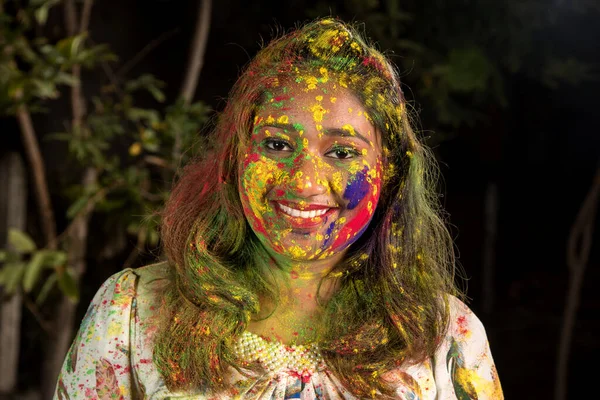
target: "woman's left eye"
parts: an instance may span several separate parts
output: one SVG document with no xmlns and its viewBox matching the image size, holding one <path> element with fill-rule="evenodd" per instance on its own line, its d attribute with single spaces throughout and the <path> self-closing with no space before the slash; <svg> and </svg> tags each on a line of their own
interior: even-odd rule
<svg viewBox="0 0 600 400">
<path fill-rule="evenodd" d="M 355 157 L 359 155 L 360 153 L 356 150 L 354 148 L 342 147 L 341 147 L 333 149 L 325 154 L 326 156 L 338 159 L 350 159 Z"/>
</svg>

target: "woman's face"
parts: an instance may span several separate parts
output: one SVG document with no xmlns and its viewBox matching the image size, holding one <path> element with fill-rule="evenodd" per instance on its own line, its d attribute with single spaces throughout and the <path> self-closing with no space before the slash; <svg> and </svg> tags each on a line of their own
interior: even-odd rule
<svg viewBox="0 0 600 400">
<path fill-rule="evenodd" d="M 327 258 L 344 250 L 360 236 L 370 222 L 380 195 L 382 168 L 380 138 L 366 110 L 351 91 L 330 81 L 326 83 L 295 83 L 277 88 L 267 94 L 267 100 L 258 109 L 253 125 L 250 144 L 240 167 L 239 189 L 246 219 L 263 244 L 276 253 L 294 260 L 311 260 Z"/>
</svg>

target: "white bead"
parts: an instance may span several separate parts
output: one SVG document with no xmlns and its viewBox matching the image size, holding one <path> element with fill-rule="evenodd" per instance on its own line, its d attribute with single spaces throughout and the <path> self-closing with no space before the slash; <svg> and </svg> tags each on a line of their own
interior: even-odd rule
<svg viewBox="0 0 600 400">
<path fill-rule="evenodd" d="M 257 335 L 251 333 L 247 331 L 243 333 L 238 342 L 234 347 L 234 350 L 239 357 L 246 361 L 252 362 L 257 361 L 266 369 L 272 372 L 285 368 L 299 373 L 303 373 L 307 372 L 312 374 L 322 362 L 317 345 L 298 345 L 286 346 L 281 343 L 273 341 L 267 341 Z"/>
</svg>

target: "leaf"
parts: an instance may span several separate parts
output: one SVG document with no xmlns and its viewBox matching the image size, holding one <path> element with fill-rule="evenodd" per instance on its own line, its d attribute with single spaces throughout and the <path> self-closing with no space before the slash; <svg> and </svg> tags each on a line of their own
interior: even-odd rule
<svg viewBox="0 0 600 400">
<path fill-rule="evenodd" d="M 58 381 L 57 394 L 58 400 L 70 400 L 70 398 L 68 392 L 62 379 L 62 378 Z"/>
<path fill-rule="evenodd" d="M 123 399 L 115 373 L 114 368 L 110 362 L 104 358 L 100 358 L 96 365 L 96 392 L 100 400 Z"/>
<path fill-rule="evenodd" d="M 58 285 L 61 290 L 71 301 L 76 302 L 79 300 L 79 289 L 76 281 L 71 271 L 67 269 L 62 273 L 58 275 Z"/>
<path fill-rule="evenodd" d="M 460 346 L 456 340 L 452 337 L 451 345 L 446 356 L 446 362 L 449 374 L 450 374 L 453 386 L 458 400 L 474 400 L 478 399 L 476 391 L 472 383 L 463 379 L 469 374 L 464 372 L 466 371 L 463 354 L 461 350 Z"/>
<path fill-rule="evenodd" d="M 127 118 L 134 122 L 138 122 L 142 120 L 147 120 L 151 124 L 160 120 L 159 114 L 156 110 L 137 108 L 133 107 L 128 109 L 126 113 Z"/>
<path fill-rule="evenodd" d="M 62 72 L 59 72 L 55 79 L 55 83 L 60 84 L 64 84 L 69 86 L 73 86 L 79 82 L 79 79 L 70 74 Z"/>
<path fill-rule="evenodd" d="M 40 25 L 44 25 L 46 23 L 48 15 L 49 7 L 45 6 L 41 7 L 35 11 L 35 18 Z"/>
<path fill-rule="evenodd" d="M 158 232 L 155 228 L 153 229 L 149 229 L 147 237 L 147 243 L 152 246 L 156 246 L 158 243 L 160 239 L 160 237 Z"/>
<path fill-rule="evenodd" d="M 57 281 L 58 275 L 57 273 L 53 273 L 47 278 L 42 287 L 36 299 L 36 305 L 40 305 L 44 302 L 51 290 L 53 288 Z"/>
<path fill-rule="evenodd" d="M 46 256 L 45 255 L 44 267 L 55 267 L 65 265 L 67 261 L 67 253 L 63 251 L 57 251 L 45 250 Z"/>
<path fill-rule="evenodd" d="M 9 228 L 8 238 L 8 242 L 14 247 L 17 252 L 22 253 L 28 253 L 33 252 L 37 248 L 34 241 L 24 232 L 14 228 Z"/>
<path fill-rule="evenodd" d="M 60 40 L 55 46 L 57 51 L 63 56 L 71 61 L 76 61 L 75 59 L 78 54 L 82 52 L 82 44 L 87 36 L 85 32 L 78 35 L 71 36 Z"/>
<path fill-rule="evenodd" d="M 460 92 L 484 92 L 488 87 L 488 82 L 493 72 L 493 66 L 489 59 L 483 51 L 474 47 L 462 49 L 454 49 L 450 51 L 446 73 L 444 77 L 451 89 Z"/>
<path fill-rule="evenodd" d="M 68 208 L 66 214 L 69 219 L 72 219 L 87 205 L 88 201 L 88 196 L 83 196 L 79 198 Z"/>
<path fill-rule="evenodd" d="M 572 57 L 564 59 L 550 59 L 543 68 L 541 79 L 543 83 L 549 87 L 554 89 L 558 88 L 561 83 L 566 83 L 575 86 L 587 82 L 591 82 L 598 81 L 599 77 L 594 65 L 580 61 Z"/>
<path fill-rule="evenodd" d="M 28 293 L 32 290 L 36 283 L 39 277 L 43 267 L 46 255 L 46 251 L 42 250 L 35 253 L 27 265 L 24 275 L 23 282 L 23 287 L 25 292 Z"/>
<path fill-rule="evenodd" d="M 5 262 L 3 261 L 7 260 L 8 256 L 8 252 L 4 251 L 0 251 L 0 262 Z"/>
<path fill-rule="evenodd" d="M 78 356 L 78 351 L 81 345 L 81 333 L 78 333 L 74 341 L 74 342 L 69 351 L 66 358 L 66 368 L 67 372 L 72 373 L 76 371 L 77 362 Z"/>
<path fill-rule="evenodd" d="M 156 100 L 161 103 L 165 101 L 165 94 L 159 89 L 155 87 L 149 87 L 148 89 L 149 91 Z"/>
<path fill-rule="evenodd" d="M 30 82 L 32 86 L 32 94 L 39 98 L 44 99 L 54 99 L 59 96 L 59 92 L 56 87 L 56 86 L 52 80 L 40 79 L 31 79 Z"/>
<path fill-rule="evenodd" d="M 6 264 L 2 270 L 2 274 L 0 277 L 0 283 L 2 283 L 7 294 L 12 295 L 18 288 L 24 274 L 26 266 L 24 262 L 16 262 L 14 263 Z"/>
</svg>

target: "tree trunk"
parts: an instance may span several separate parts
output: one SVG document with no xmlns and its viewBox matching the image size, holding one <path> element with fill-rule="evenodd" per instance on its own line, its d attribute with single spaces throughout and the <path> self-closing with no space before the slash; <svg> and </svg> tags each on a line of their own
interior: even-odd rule
<svg viewBox="0 0 600 400">
<path fill-rule="evenodd" d="M 47 345 L 43 369 L 42 398 L 48 399 L 52 398 L 60 370 L 73 338 L 77 305 L 70 300 L 66 296 L 62 296 L 60 301 L 54 312 L 53 324 L 55 328 L 55 334 Z M 74 220 L 68 236 L 68 265 L 74 268 L 76 281 L 80 283 L 82 275 L 85 273 L 86 265 L 87 242 L 89 227 L 89 222 L 94 204 L 89 203 L 87 208 Z M 82 183 L 83 187 L 97 184 L 97 169 L 89 168 L 85 171 Z"/>
<path fill-rule="evenodd" d="M 73 339 L 73 335 L 77 305 L 72 302 L 64 295 L 54 311 L 53 322 L 55 334 L 49 341 L 47 346 L 43 364 L 42 395 L 43 400 L 52 398 L 63 361 Z M 90 219 L 94 204 L 88 203 L 85 210 L 77 216 L 68 232 L 68 242 L 67 246 L 68 258 L 68 264 L 75 270 L 75 279 L 78 284 L 86 268 L 87 239 Z M 85 129 L 86 104 L 81 83 L 81 65 L 73 65 L 72 74 L 76 79 L 76 83 L 71 86 L 71 97 L 72 119 L 71 126 L 72 134 L 85 136 L 89 134 Z M 75 0 L 66 0 L 64 4 L 65 20 L 68 36 L 86 32 L 88 28 L 93 4 L 93 0 L 84 0 L 78 16 Z M 89 167 L 85 169 L 81 183 L 84 188 L 97 185 L 98 173 L 97 168 Z"/>
<path fill-rule="evenodd" d="M 29 111 L 25 105 L 21 105 L 17 112 L 17 119 L 19 124 L 22 139 L 27 156 L 28 162 L 34 182 L 34 189 L 42 227 L 44 233 L 45 247 L 52 249 L 57 249 L 56 236 L 56 228 L 53 208 L 47 183 L 44 161 L 42 157 L 38 142 Z"/>
<path fill-rule="evenodd" d="M 567 245 L 567 264 L 569 271 L 570 279 L 566 298 L 556 365 L 555 400 L 565 400 L 567 396 L 568 364 L 572 334 L 575 324 L 577 311 L 579 304 L 581 287 L 592 244 L 593 230 L 600 194 L 600 166 L 596 172 L 591 188 L 580 209 L 570 232 Z"/>
<path fill-rule="evenodd" d="M 26 177 L 22 159 L 17 153 L 9 153 L 0 162 L 0 193 L 7 194 L 0 197 L 0 221 L 6 221 L 0 228 L 0 243 L 5 248 L 7 244 L 8 229 L 14 228 L 24 231 L 26 226 L 27 188 Z M 0 309 L 0 372 L 0 397 L 10 396 L 16 391 L 20 341 L 22 298 L 21 292 L 18 290 L 13 296 L 1 302 Z M 0 295 L 4 294 L 0 290 Z"/>
<path fill-rule="evenodd" d="M 190 51 L 184 80 L 181 87 L 180 94 L 186 105 L 191 104 L 196 90 L 201 70 L 203 66 L 209 32 L 212 4 L 212 0 L 201 0 L 197 13 L 197 17 L 194 36 Z M 178 166 L 181 153 L 181 136 L 180 132 L 174 132 L 173 160 Z"/>
</svg>

